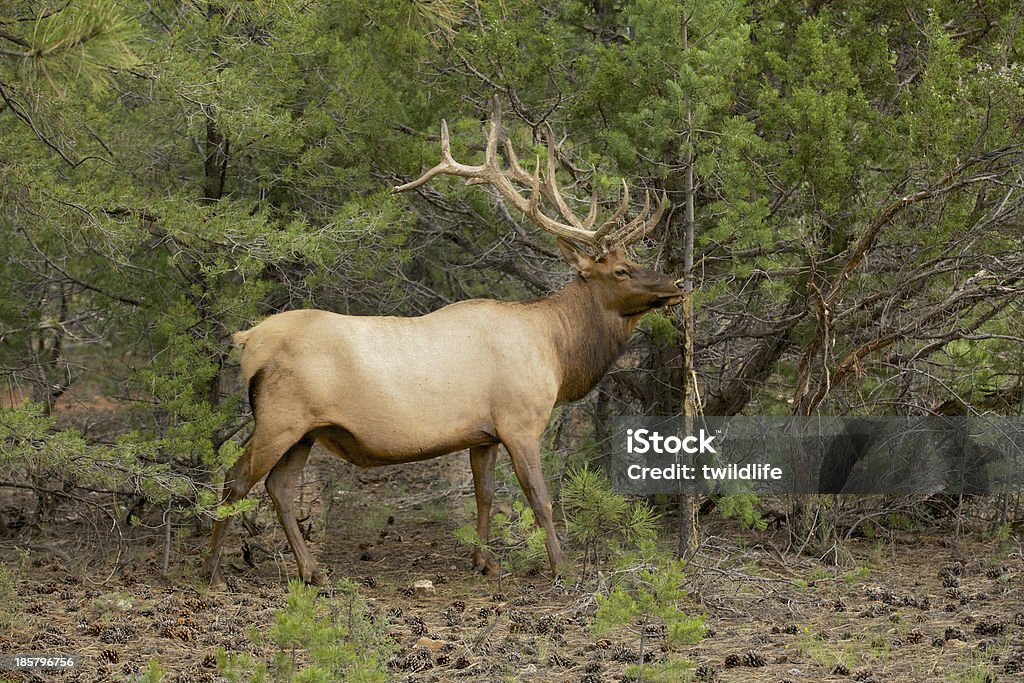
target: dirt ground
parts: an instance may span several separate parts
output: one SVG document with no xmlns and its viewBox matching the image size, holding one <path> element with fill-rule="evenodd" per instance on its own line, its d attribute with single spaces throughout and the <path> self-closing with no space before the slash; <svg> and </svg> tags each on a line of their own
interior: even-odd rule
<svg viewBox="0 0 1024 683">
<path fill-rule="evenodd" d="M 693 679 L 745 683 L 795 681 L 1024 681 L 1024 562 L 1020 535 L 987 536 L 978 523 L 957 537 L 955 529 L 896 524 L 904 529 L 853 538 L 829 554 L 843 558 L 843 567 L 796 553 L 781 530 L 752 532 L 711 516 L 704 524 L 705 543 L 687 570 L 687 614 L 707 614 L 708 635 L 698 644 L 668 650 L 655 634 L 647 642 L 655 658 L 689 659 Z M 453 530 L 473 520 L 471 475 L 465 456 L 450 456 L 412 467 L 362 470 L 315 453 L 303 484 L 301 504 L 313 551 L 333 581 L 343 576 L 359 583 L 372 611 L 398 645 L 388 670 L 396 681 L 618 681 L 637 656 L 637 639 L 625 630 L 599 636 L 593 632 L 594 580 L 580 587 L 555 585 L 544 573 L 517 572 L 498 580 L 471 573 L 468 548 L 455 542 Z M 248 526 L 236 522 L 225 557 L 229 591 L 210 592 L 195 572 L 206 538 L 185 528 L 174 536 L 167 579 L 159 577 L 165 545 L 159 528 L 118 543 L 110 531 L 68 518 L 63 538 L 45 537 L 30 525 L 15 523 L 25 499 L 0 498 L 0 560 L 16 566 L 21 546 L 30 552 L 12 612 L 13 629 L 0 635 L 0 653 L 75 654 L 81 665 L 69 672 L 0 672 L 0 681 L 70 680 L 95 681 L 135 680 L 152 657 L 167 671 L 165 682 L 220 681 L 213 656 L 218 647 L 270 660 L 271 650 L 250 640 L 251 628 L 265 629 L 285 602 L 286 581 L 295 571 L 286 542 L 260 485 L 253 494 L 261 501 Z M 419 597 L 410 587 L 421 578 L 432 581 L 436 592 Z M 516 491 L 507 483 L 499 498 L 508 501 Z"/>
</svg>

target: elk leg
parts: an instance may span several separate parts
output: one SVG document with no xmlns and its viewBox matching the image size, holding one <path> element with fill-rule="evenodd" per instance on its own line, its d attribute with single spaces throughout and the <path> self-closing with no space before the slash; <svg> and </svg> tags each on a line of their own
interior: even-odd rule
<svg viewBox="0 0 1024 683">
<path fill-rule="evenodd" d="M 297 484 L 313 443 L 305 439 L 293 446 L 273 468 L 267 476 L 265 486 L 275 506 L 277 514 L 295 558 L 300 578 L 308 584 L 323 585 L 323 577 L 304 541 L 292 508 Z"/>
<path fill-rule="evenodd" d="M 486 547 L 489 541 L 491 508 L 495 491 L 495 467 L 498 444 L 470 448 L 470 462 L 473 474 L 477 514 L 477 534 L 479 545 L 473 550 L 473 568 L 484 574 L 497 574 L 500 568 L 490 551 Z"/>
<path fill-rule="evenodd" d="M 225 477 L 222 505 L 229 505 L 237 502 L 245 497 L 256 483 L 273 467 L 280 458 L 280 454 L 286 451 L 297 439 L 292 435 L 286 434 L 265 443 L 258 433 L 253 436 L 243 454 L 235 464 L 230 468 Z M 220 561 L 227 533 L 230 528 L 233 517 L 229 516 L 214 521 L 211 537 L 209 554 L 203 566 L 204 574 L 209 577 L 211 588 L 222 589 L 227 586 L 220 571 Z"/>
<path fill-rule="evenodd" d="M 552 508 L 543 476 L 541 465 L 539 441 L 534 439 L 504 441 L 510 454 L 513 467 L 519 482 L 533 510 L 537 524 L 546 532 L 545 543 L 553 575 L 558 575 L 558 565 L 563 564 L 563 554 L 553 524 Z"/>
<path fill-rule="evenodd" d="M 210 578 L 211 588 L 220 589 L 226 586 L 225 582 L 220 572 L 219 567 L 224 541 L 233 519 L 229 517 L 219 518 L 214 521 L 211 537 L 209 553 L 203 566 L 203 573 Z M 243 471 L 250 457 L 251 447 L 247 447 L 242 455 L 228 471 L 225 476 L 221 505 L 231 504 L 244 497 L 252 487 L 247 487 L 242 491 L 244 483 Z"/>
</svg>

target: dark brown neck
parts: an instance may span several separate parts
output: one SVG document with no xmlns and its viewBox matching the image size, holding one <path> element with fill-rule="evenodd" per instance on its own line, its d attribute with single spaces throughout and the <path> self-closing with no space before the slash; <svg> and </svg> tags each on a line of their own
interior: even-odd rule
<svg viewBox="0 0 1024 683">
<path fill-rule="evenodd" d="M 557 402 L 562 403 L 578 400 L 587 394 L 599 381 L 611 365 L 623 352 L 639 317 L 625 317 L 614 311 L 606 309 L 585 281 L 578 277 L 559 292 L 532 304 L 545 311 L 561 366 L 562 376 Z"/>
</svg>

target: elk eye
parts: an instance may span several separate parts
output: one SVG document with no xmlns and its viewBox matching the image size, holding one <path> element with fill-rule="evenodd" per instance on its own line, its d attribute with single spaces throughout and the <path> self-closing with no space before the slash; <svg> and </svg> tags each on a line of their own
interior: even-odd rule
<svg viewBox="0 0 1024 683">
<path fill-rule="evenodd" d="M 624 267 L 616 268 L 614 272 L 616 276 L 621 278 L 630 277 L 630 270 Z"/>
</svg>

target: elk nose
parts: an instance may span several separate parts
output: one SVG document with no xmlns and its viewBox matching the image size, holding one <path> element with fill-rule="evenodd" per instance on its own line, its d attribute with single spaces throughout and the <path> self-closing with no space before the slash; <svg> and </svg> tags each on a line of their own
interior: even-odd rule
<svg viewBox="0 0 1024 683">
<path fill-rule="evenodd" d="M 681 290 L 685 288 L 684 278 L 678 278 L 674 283 L 677 288 Z"/>
</svg>

